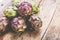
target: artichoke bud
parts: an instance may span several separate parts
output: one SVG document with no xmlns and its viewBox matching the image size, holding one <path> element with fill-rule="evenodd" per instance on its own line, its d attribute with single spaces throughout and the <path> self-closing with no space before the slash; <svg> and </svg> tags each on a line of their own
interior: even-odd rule
<svg viewBox="0 0 60 40">
<path fill-rule="evenodd" d="M 35 13 L 39 12 L 39 8 L 34 4 L 32 4 L 32 6 L 34 13 Z"/>
<path fill-rule="evenodd" d="M 28 16 L 32 14 L 33 10 L 31 3 L 26 2 L 22 2 L 20 5 L 19 3 L 18 10 L 19 15 L 24 16 Z"/>
<path fill-rule="evenodd" d="M 0 20 L 0 32 L 4 32 L 5 31 L 8 24 L 8 19 L 5 17 L 1 17 Z"/>
<path fill-rule="evenodd" d="M 17 7 L 19 5 L 20 1 L 21 0 L 15 0 L 13 5 Z"/>
<path fill-rule="evenodd" d="M 25 21 L 20 17 L 15 17 L 17 18 L 13 18 L 12 22 L 11 22 L 13 30 L 17 32 L 23 32 L 26 28 L 27 27 Z"/>
<path fill-rule="evenodd" d="M 10 6 L 11 7 L 7 8 L 4 12 L 5 16 L 10 18 L 11 17 L 15 17 L 16 15 L 16 10 L 15 12 L 16 8 L 14 10 L 14 8 Z"/>
</svg>

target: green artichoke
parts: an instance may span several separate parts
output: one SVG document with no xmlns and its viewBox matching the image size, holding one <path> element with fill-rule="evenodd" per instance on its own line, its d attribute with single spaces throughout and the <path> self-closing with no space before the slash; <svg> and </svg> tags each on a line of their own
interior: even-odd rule
<svg viewBox="0 0 60 40">
<path fill-rule="evenodd" d="M 10 6 L 10 7 L 5 10 L 4 12 L 5 16 L 11 18 L 16 16 L 16 12 L 17 8 L 15 7 Z"/>
<path fill-rule="evenodd" d="M 32 6 L 34 13 L 35 13 L 39 12 L 39 8 L 36 6 L 37 5 L 33 3 Z"/>
</svg>

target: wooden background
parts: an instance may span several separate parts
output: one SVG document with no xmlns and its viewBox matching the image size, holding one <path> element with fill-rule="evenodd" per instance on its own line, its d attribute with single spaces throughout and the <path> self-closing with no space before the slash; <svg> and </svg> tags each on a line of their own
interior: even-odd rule
<svg viewBox="0 0 60 40">
<path fill-rule="evenodd" d="M 34 1 L 36 3 L 37 6 L 39 3 L 40 2 L 39 8 L 40 8 L 40 12 L 37 14 L 41 19 L 43 23 L 42 27 L 40 28 L 40 31 L 39 34 L 36 37 L 32 36 L 31 34 L 29 35 L 30 34 L 24 33 L 23 35 L 18 37 L 13 34 L 14 33 L 9 32 L 5 34 L 3 36 L 0 36 L 0 40 L 60 40 L 60 0 L 42 0 L 42 1 L 41 0 L 21 0 L 21 3 L 22 1 L 27 1 L 32 3 L 32 1 Z M 7 7 L 13 3 L 12 0 L 4 0 L 2 2 L 0 2 L 0 16 L 4 16 L 3 12 Z M 41 1 L 41 2 L 40 1 Z M 2 6 L 3 5 L 3 6 Z"/>
</svg>

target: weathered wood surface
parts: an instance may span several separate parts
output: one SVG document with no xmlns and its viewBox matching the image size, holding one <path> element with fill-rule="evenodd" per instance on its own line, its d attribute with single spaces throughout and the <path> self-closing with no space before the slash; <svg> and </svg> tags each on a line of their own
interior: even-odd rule
<svg viewBox="0 0 60 40">
<path fill-rule="evenodd" d="M 51 23 L 49 26 L 48 30 L 47 30 L 45 35 L 43 39 L 44 40 L 60 40 L 60 0 L 56 0 L 56 9 L 55 14 Z"/>
<path fill-rule="evenodd" d="M 56 8 L 56 1 L 54 0 L 42 0 L 41 3 L 40 8 L 39 6 L 40 10 L 40 12 L 36 15 L 40 17 L 43 23 L 42 27 L 40 28 L 40 32 L 36 37 L 32 36 L 32 34 L 29 35 L 28 33 L 24 33 L 22 36 L 18 37 L 14 36 L 14 34 L 9 32 L 10 33 L 6 33 L 3 37 L 3 40 L 42 40 L 43 37 L 46 31 L 46 30 L 48 27 L 54 14 L 54 12 Z M 0 2 L 0 4 L 0 15 L 3 15 L 4 8 L 5 10 L 12 2 L 11 1 L 13 0 L 7 0 Z M 32 2 L 32 1 L 36 2 L 36 5 L 38 5 L 40 0 L 22 0 L 20 1 L 25 1 Z M 2 7 L 1 5 L 2 3 L 3 5 Z"/>
</svg>

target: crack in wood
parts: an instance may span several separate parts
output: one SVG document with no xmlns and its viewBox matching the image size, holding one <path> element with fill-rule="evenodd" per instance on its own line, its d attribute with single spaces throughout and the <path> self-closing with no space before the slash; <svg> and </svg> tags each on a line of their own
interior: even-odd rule
<svg viewBox="0 0 60 40">
<path fill-rule="evenodd" d="M 23 37 L 20 39 L 23 40 Z"/>
<path fill-rule="evenodd" d="M 37 6 L 38 8 L 41 4 L 40 3 L 44 0 L 40 0 Z"/>
<path fill-rule="evenodd" d="M 49 24 L 48 25 L 48 26 L 45 31 L 41 39 L 42 40 L 43 40 L 44 36 L 46 33 L 49 27 L 49 26 L 52 21 L 56 11 L 56 9 L 55 9 L 51 19 Z"/>
</svg>

